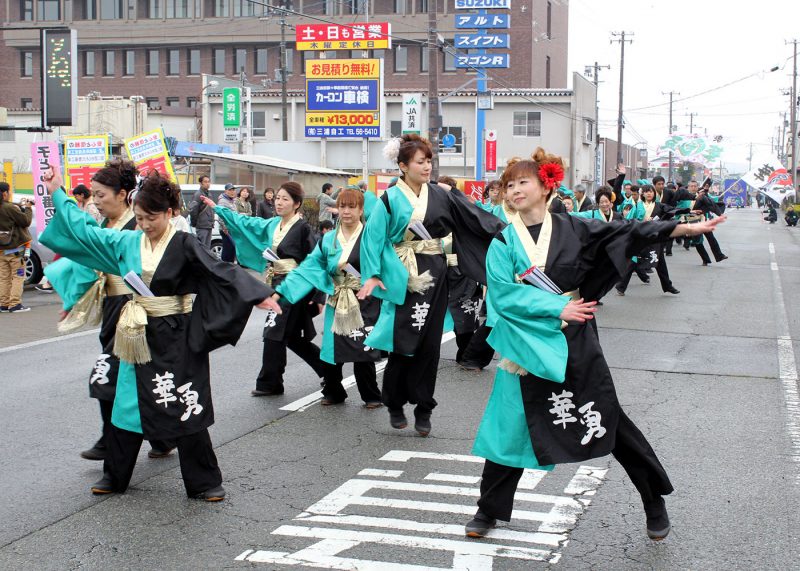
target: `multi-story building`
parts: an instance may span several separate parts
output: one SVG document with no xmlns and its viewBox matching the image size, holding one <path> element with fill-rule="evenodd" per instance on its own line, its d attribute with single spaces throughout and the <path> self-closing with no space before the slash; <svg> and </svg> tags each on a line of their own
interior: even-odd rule
<svg viewBox="0 0 800 571">
<path fill-rule="evenodd" d="M 6 75 L 0 83 L 0 108 L 38 108 L 40 100 L 39 79 L 39 27 L 68 27 L 78 31 L 78 94 L 100 93 L 104 96 L 143 96 L 150 107 L 195 107 L 200 100 L 201 74 L 238 78 L 243 71 L 250 83 L 277 88 L 281 32 L 280 19 L 265 6 L 271 1 L 247 0 L 10 0 L 5 4 L 0 59 L 5 62 Z M 290 14 L 286 19 L 288 87 L 292 90 L 304 89 L 304 61 L 309 58 L 376 57 L 385 59 L 386 91 L 422 91 L 428 87 L 428 0 L 270 0 L 307 16 Z M 490 89 L 567 88 L 568 3 L 557 0 L 521 0 L 511 4 L 510 52 L 511 69 L 490 70 Z M 325 21 L 348 24 L 366 20 L 391 22 L 393 43 L 392 50 L 301 52 L 295 51 L 293 24 Z M 454 51 L 446 48 L 439 60 L 439 87 L 446 92 L 457 88 L 476 75 L 474 71 L 456 69 Z M 455 35 L 454 0 L 438 0 L 437 33 L 451 46 Z"/>
</svg>

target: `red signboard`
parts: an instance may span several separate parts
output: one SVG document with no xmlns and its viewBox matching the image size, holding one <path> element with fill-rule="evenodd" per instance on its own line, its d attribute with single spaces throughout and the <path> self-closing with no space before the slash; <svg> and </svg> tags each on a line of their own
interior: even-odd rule
<svg viewBox="0 0 800 571">
<path fill-rule="evenodd" d="M 386 22 L 368 22 L 349 25 L 323 24 L 296 24 L 296 50 L 329 50 L 346 49 L 350 50 L 383 49 L 391 49 L 391 25 Z"/>
<path fill-rule="evenodd" d="M 466 196 L 474 198 L 476 200 L 482 200 L 486 182 L 482 181 L 472 181 L 468 180 L 464 182 L 464 193 Z"/>
<path fill-rule="evenodd" d="M 497 134 L 496 130 L 491 129 L 486 132 L 485 148 L 486 164 L 486 172 L 497 172 Z"/>
</svg>

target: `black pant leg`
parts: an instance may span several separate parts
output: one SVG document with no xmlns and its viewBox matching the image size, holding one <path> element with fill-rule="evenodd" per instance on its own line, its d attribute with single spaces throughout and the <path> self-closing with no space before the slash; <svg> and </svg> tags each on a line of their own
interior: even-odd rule
<svg viewBox="0 0 800 571">
<path fill-rule="evenodd" d="M 208 430 L 205 429 L 196 433 L 178 438 L 177 443 L 181 472 L 187 495 L 191 497 L 221 485 L 222 481 L 222 475 L 217 462 Z"/>
<path fill-rule="evenodd" d="M 524 470 L 520 468 L 510 467 L 495 463 L 487 459 L 484 466 L 480 489 L 481 494 L 478 503 L 479 508 L 483 513 L 492 518 L 504 521 L 509 521 L 512 513 L 514 496 L 516 492 L 518 483 Z"/>
<path fill-rule="evenodd" d="M 387 362 L 384 372 L 381 397 L 384 404 L 390 411 L 402 409 L 404 405 L 408 403 L 409 398 L 408 393 L 408 385 L 406 376 L 411 372 L 412 358 L 395 353 L 390 353 Z"/>
<path fill-rule="evenodd" d="M 709 232 L 703 235 L 708 242 L 710 248 L 714 257 L 717 262 L 724 258 L 724 254 L 722 252 L 719 244 L 713 232 Z"/>
<path fill-rule="evenodd" d="M 703 244 L 701 243 L 695 246 L 696 250 L 700 256 L 703 262 L 707 264 L 711 263 L 710 258 Z"/>
<path fill-rule="evenodd" d="M 669 276 L 667 265 L 665 258 L 665 246 L 662 242 L 657 248 L 658 261 L 655 268 L 659 279 L 662 290 L 665 291 L 673 287 L 672 283 Z"/>
<path fill-rule="evenodd" d="M 344 401 L 347 397 L 347 393 L 342 385 L 343 375 L 343 364 L 339 363 L 335 364 L 325 363 L 324 384 L 321 392 L 325 398 L 336 401 Z"/>
<path fill-rule="evenodd" d="M 233 241 L 229 235 L 225 233 L 221 233 L 222 247 L 221 256 L 221 260 L 227 262 L 233 262 L 235 259 L 235 246 Z"/>
<path fill-rule="evenodd" d="M 625 292 L 628 286 L 633 274 L 635 270 L 635 265 L 632 263 L 630 269 L 622 277 L 621 281 L 616 285 L 616 289 L 620 291 Z"/>
<path fill-rule="evenodd" d="M 267 391 L 283 391 L 283 375 L 286 365 L 286 343 L 279 341 L 275 341 L 268 339 L 264 339 L 262 358 L 262 366 L 256 381 L 256 389 Z"/>
<path fill-rule="evenodd" d="M 289 338 L 287 347 L 310 366 L 314 370 L 318 377 L 322 378 L 325 373 L 325 363 L 320 358 L 320 348 L 313 343 L 310 339 L 297 335 Z"/>
<path fill-rule="evenodd" d="M 645 283 L 649 282 L 650 278 L 645 270 L 639 268 L 637 263 L 635 267 L 635 272 L 637 276 L 640 280 L 641 281 Z"/>
<path fill-rule="evenodd" d="M 381 401 L 381 393 L 377 383 L 376 363 L 371 362 L 358 362 L 354 363 L 354 373 L 356 380 L 359 393 L 362 400 L 366 403 Z"/>
<path fill-rule="evenodd" d="M 468 363 L 479 365 L 482 369 L 490 364 L 494 356 L 494 349 L 488 344 L 487 340 L 492 328 L 482 324 L 473 335 L 468 346 L 464 352 L 462 360 Z"/>
<path fill-rule="evenodd" d="M 457 333 L 455 338 L 457 347 L 456 361 L 461 362 L 464 354 L 474 334 L 473 330 L 469 332 L 459 334 Z"/>
<path fill-rule="evenodd" d="M 106 440 L 106 458 L 103 465 L 104 476 L 110 480 L 114 491 L 122 494 L 128 487 L 132 476 L 144 435 L 121 429 L 109 423 L 109 428 Z"/>
<path fill-rule="evenodd" d="M 612 454 L 623 467 L 639 493 L 645 506 L 654 504 L 660 496 L 671 494 L 673 488 L 666 472 L 649 443 L 641 432 L 622 410 L 620 414 L 616 435 L 616 444 Z"/>
<path fill-rule="evenodd" d="M 440 343 L 433 347 L 430 342 L 418 349 L 417 353 L 412 357 L 391 353 L 388 360 L 384 374 L 382 396 L 383 403 L 391 410 L 400 410 L 407 403 L 416 404 L 419 412 L 431 412 L 437 403 L 433 396 L 435 389 L 436 376 L 438 367 Z"/>
<path fill-rule="evenodd" d="M 105 449 L 107 436 L 111 426 L 111 419 L 113 408 L 113 401 L 98 400 L 101 415 L 102 425 L 102 430 L 100 439 L 96 442 L 95 447 Z"/>
<path fill-rule="evenodd" d="M 673 246 L 674 239 L 670 238 L 666 243 L 665 248 L 665 252 L 667 255 L 671 255 Z"/>
</svg>

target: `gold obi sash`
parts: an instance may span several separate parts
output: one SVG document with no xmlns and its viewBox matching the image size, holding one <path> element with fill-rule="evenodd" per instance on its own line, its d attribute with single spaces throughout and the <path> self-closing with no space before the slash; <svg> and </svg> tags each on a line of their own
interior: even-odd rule
<svg viewBox="0 0 800 571">
<path fill-rule="evenodd" d="M 135 364 L 142 364 L 150 362 L 152 358 L 146 338 L 146 326 L 148 322 L 148 317 L 165 317 L 170 315 L 191 313 L 192 307 L 192 300 L 190 295 L 145 297 L 134 294 L 133 299 L 126 304 L 123 308 L 117 325 L 113 351 L 115 355 L 124 361 Z"/>
<path fill-rule="evenodd" d="M 421 275 L 419 274 L 415 254 L 432 255 L 443 254 L 443 250 L 441 239 L 432 239 L 430 240 L 422 240 L 404 241 L 394 244 L 394 248 L 399 258 L 409 273 L 407 290 L 413 293 L 423 293 L 433 286 L 434 282 L 433 277 L 428 270 Z"/>
<path fill-rule="evenodd" d="M 132 293 L 120 276 L 97 272 L 98 278 L 76 303 L 65 318 L 57 324 L 57 328 L 60 333 L 70 333 L 88 324 L 95 326 L 101 323 L 103 314 L 103 303 L 106 296 L 128 295 Z"/>
<path fill-rule="evenodd" d="M 511 374 L 522 376 L 526 376 L 530 373 L 521 366 L 507 358 L 502 358 L 498 365 L 499 368 Z M 578 290 L 574 290 L 560 294 L 560 295 L 571 298 L 571 300 L 576 300 L 580 299 Z M 561 325 L 562 330 L 568 326 L 568 323 L 562 320 Z"/>
<path fill-rule="evenodd" d="M 328 299 L 327 304 L 334 308 L 334 316 L 332 332 L 339 335 L 346 335 L 364 326 L 363 318 L 361 314 L 359 302 L 355 294 L 361 287 L 359 279 L 347 272 L 334 276 L 334 293 Z"/>
<path fill-rule="evenodd" d="M 447 266 L 450 267 L 458 266 L 458 258 L 457 254 L 446 254 L 447 262 Z"/>
<path fill-rule="evenodd" d="M 285 275 L 289 273 L 298 266 L 297 262 L 291 258 L 286 259 L 281 259 L 270 262 L 265 275 L 266 284 L 271 286 L 274 276 L 279 275 Z"/>
</svg>

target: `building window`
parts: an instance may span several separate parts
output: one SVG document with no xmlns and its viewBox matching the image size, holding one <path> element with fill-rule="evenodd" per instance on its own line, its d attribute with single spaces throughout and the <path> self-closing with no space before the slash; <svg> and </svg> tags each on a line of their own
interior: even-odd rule
<svg viewBox="0 0 800 571">
<path fill-rule="evenodd" d="M 267 57 L 268 53 L 266 48 L 257 48 L 255 51 L 255 73 L 257 74 L 264 75 L 268 73 Z"/>
<path fill-rule="evenodd" d="M 513 136 L 530 137 L 541 137 L 541 112 L 526 111 L 516 112 L 513 113 Z"/>
<path fill-rule="evenodd" d="M 60 20 L 60 0 L 38 0 L 37 9 L 38 9 L 37 20 L 42 21 L 56 21 Z"/>
<path fill-rule="evenodd" d="M 392 137 L 401 137 L 402 133 L 402 121 L 390 121 L 390 133 Z"/>
<path fill-rule="evenodd" d="M 588 120 L 584 120 L 584 143 L 590 143 L 594 142 L 594 125 L 592 121 Z"/>
<path fill-rule="evenodd" d="M 229 17 L 229 4 L 228 0 L 214 0 L 214 6 L 213 13 L 214 17 Z"/>
<path fill-rule="evenodd" d="M 110 50 L 104 52 L 104 64 L 103 75 L 106 76 L 113 77 L 115 74 L 115 52 Z"/>
<path fill-rule="evenodd" d="M 336 0 L 323 0 L 324 4 L 324 14 L 329 16 L 336 15 L 336 10 L 337 4 Z"/>
<path fill-rule="evenodd" d="M 347 4 L 349 5 L 349 14 L 366 14 L 368 4 L 368 0 L 347 0 Z"/>
<path fill-rule="evenodd" d="M 251 113 L 252 119 L 252 137 L 260 137 L 262 138 L 267 136 L 266 129 L 266 111 L 255 111 Z"/>
<path fill-rule="evenodd" d="M 394 13 L 403 15 L 407 13 L 408 0 L 394 0 Z"/>
<path fill-rule="evenodd" d="M 160 73 L 159 50 L 148 50 L 147 75 L 152 76 L 158 76 Z"/>
<path fill-rule="evenodd" d="M 21 54 L 21 77 L 33 77 L 33 52 L 29 51 L 22 51 Z"/>
<path fill-rule="evenodd" d="M 159 98 L 157 97 L 146 97 L 145 101 L 148 109 L 156 109 L 160 108 Z"/>
<path fill-rule="evenodd" d="M 30 98 L 22 98 L 21 101 L 21 108 L 24 109 L 33 109 L 33 100 Z"/>
<path fill-rule="evenodd" d="M 408 47 L 404 45 L 396 45 L 394 52 L 395 64 L 394 66 L 395 72 L 408 72 Z"/>
<path fill-rule="evenodd" d="M 83 55 L 84 71 L 84 76 L 91 77 L 95 76 L 95 51 L 85 51 Z"/>
<path fill-rule="evenodd" d="M 548 0 L 547 4 L 546 21 L 546 35 L 549 40 L 552 36 L 552 1 Z"/>
<path fill-rule="evenodd" d="M 168 52 L 168 66 L 167 75 L 174 76 L 180 75 L 180 50 L 176 49 L 169 49 Z"/>
<path fill-rule="evenodd" d="M 463 151 L 463 134 L 462 127 L 442 127 L 440 135 L 440 142 L 444 135 L 449 134 L 453 135 L 455 138 L 455 146 L 446 148 L 440 143 L 440 153 L 461 154 Z"/>
<path fill-rule="evenodd" d="M 33 21 L 33 0 L 21 0 L 20 5 L 21 19 L 24 21 Z"/>
<path fill-rule="evenodd" d="M 123 5 L 122 0 L 100 0 L 100 18 L 104 20 L 115 20 L 123 18 Z"/>
<path fill-rule="evenodd" d="M 226 67 L 225 63 L 226 55 L 224 48 L 216 48 L 213 52 L 213 73 L 216 74 L 224 75 L 226 71 Z"/>
<path fill-rule="evenodd" d="M 187 97 L 186 101 L 187 107 L 191 108 L 192 109 L 196 109 L 199 107 L 199 103 L 198 98 L 193 96 L 194 97 Z"/>
<path fill-rule="evenodd" d="M 150 19 L 163 19 L 164 15 L 164 5 L 163 0 L 149 0 L 148 7 L 147 17 Z"/>
<path fill-rule="evenodd" d="M 418 4 L 417 13 L 427 13 L 428 11 L 428 0 L 418 0 Z"/>
<path fill-rule="evenodd" d="M 125 50 L 125 61 L 124 76 L 133 76 L 136 74 L 135 69 L 135 50 Z"/>
<path fill-rule="evenodd" d="M 455 71 L 456 69 L 455 48 L 448 48 L 444 50 L 444 71 Z M 452 44 L 452 39 L 447 42 Z"/>
<path fill-rule="evenodd" d="M 234 0 L 234 17 L 250 17 L 256 15 L 256 4 L 253 3 L 247 0 Z"/>
<path fill-rule="evenodd" d="M 166 103 L 167 107 L 179 107 L 180 105 L 180 101 L 179 97 L 167 97 L 166 99 Z"/>
<path fill-rule="evenodd" d="M 351 50 L 350 55 L 350 59 L 368 59 L 370 56 L 370 50 Z"/>
<path fill-rule="evenodd" d="M 551 85 L 551 57 L 546 55 L 545 70 L 545 87 L 550 89 Z"/>
<path fill-rule="evenodd" d="M 97 0 L 84 0 L 83 7 L 84 7 L 83 20 L 97 20 Z"/>
<path fill-rule="evenodd" d="M 235 66 L 234 70 L 236 74 L 246 70 L 246 66 L 247 58 L 247 50 L 243 48 L 237 48 L 235 51 Z"/>
<path fill-rule="evenodd" d="M 424 45 L 420 45 L 420 72 L 428 72 L 429 68 L 429 48 Z"/>
<path fill-rule="evenodd" d="M 286 54 L 286 65 L 287 75 L 292 75 L 294 72 L 294 52 L 295 50 L 291 48 L 288 48 L 285 50 Z"/>
<path fill-rule="evenodd" d="M 337 51 L 335 50 L 327 50 L 323 51 L 319 51 L 319 59 L 336 59 L 337 57 Z"/>
<path fill-rule="evenodd" d="M 200 49 L 190 49 L 187 54 L 188 58 L 188 71 L 189 75 L 199 75 L 201 71 L 200 54 Z"/>
<path fill-rule="evenodd" d="M 166 6 L 166 19 L 183 19 L 189 17 L 189 0 L 165 0 Z"/>
</svg>

